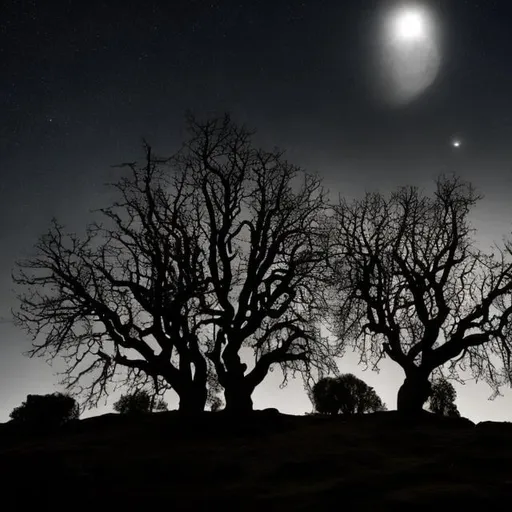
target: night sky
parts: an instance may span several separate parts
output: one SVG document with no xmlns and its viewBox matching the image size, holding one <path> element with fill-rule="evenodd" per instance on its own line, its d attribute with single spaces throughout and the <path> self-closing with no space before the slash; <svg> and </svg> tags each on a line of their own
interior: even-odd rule
<svg viewBox="0 0 512 512">
<path fill-rule="evenodd" d="M 159 154 L 171 154 L 182 140 L 186 110 L 202 116 L 231 112 L 235 120 L 257 130 L 257 144 L 287 149 L 287 158 L 306 169 L 319 172 L 334 195 L 359 196 L 366 190 L 387 190 L 410 183 L 428 186 L 440 172 L 455 172 L 472 181 L 485 196 L 474 218 L 484 244 L 512 232 L 512 67 L 512 3 L 508 0 L 442 0 L 420 3 L 432 15 L 438 59 L 430 85 L 405 101 L 390 101 L 389 88 L 381 78 L 392 64 L 382 57 L 382 27 L 396 2 L 374 0 L 300 1 L 277 0 L 215 1 L 28 1 L 3 0 L 0 11 L 0 317 L 5 320 L 0 325 L 0 422 L 30 393 L 48 393 L 59 389 L 53 371 L 42 359 L 31 360 L 20 355 L 30 347 L 28 337 L 8 322 L 14 301 L 11 273 L 14 261 L 27 254 L 54 215 L 71 229 L 81 229 L 91 218 L 89 210 L 107 204 L 110 196 L 103 184 L 116 178 L 118 171 L 112 165 L 141 158 L 141 137 L 145 137 Z M 460 413 L 475 421 L 487 419 L 511 420 L 512 392 L 489 403 L 490 390 L 483 384 L 456 385 Z M 277 407 L 284 412 L 301 414 L 312 409 L 299 381 L 279 391 L 280 376 L 276 370 L 255 393 L 255 407 Z M 349 353 L 340 363 L 340 370 L 353 372 L 374 387 L 390 408 L 395 408 L 397 390 L 403 379 L 402 369 L 392 364 L 385 365 L 379 374 L 356 367 L 357 357 Z M 419 2 L 401 2 L 415 8 Z M 415 58 L 412 71 L 420 69 Z"/>
</svg>

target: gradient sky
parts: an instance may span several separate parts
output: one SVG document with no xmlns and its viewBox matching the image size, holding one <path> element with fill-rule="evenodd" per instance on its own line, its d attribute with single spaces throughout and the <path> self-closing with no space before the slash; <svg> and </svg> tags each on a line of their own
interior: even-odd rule
<svg viewBox="0 0 512 512">
<path fill-rule="evenodd" d="M 382 48 L 381 28 L 396 2 L 375 0 L 171 1 L 3 1 L 0 12 L 0 319 L 0 421 L 7 421 L 9 412 L 29 394 L 59 391 L 53 369 L 42 360 L 29 360 L 20 354 L 31 346 L 27 337 L 8 322 L 14 301 L 10 274 L 15 260 L 26 255 L 53 215 L 72 229 L 81 229 L 90 218 L 89 209 L 108 204 L 109 196 L 102 184 L 114 180 L 117 171 L 109 166 L 141 157 L 141 138 L 146 137 L 160 154 L 169 154 L 182 141 L 185 110 L 201 115 L 230 111 L 236 120 L 258 130 L 257 142 L 265 146 L 286 148 L 289 159 L 308 170 L 320 172 L 332 193 L 353 197 L 373 189 L 388 190 L 404 184 L 428 184 L 441 172 L 455 172 L 472 181 L 485 196 L 474 218 L 484 243 L 510 233 L 512 224 L 512 32 L 512 3 L 508 0 L 446 0 L 400 3 L 426 7 L 434 18 L 440 63 L 435 81 L 406 105 L 387 102 L 388 91 L 379 78 L 390 63 L 376 60 Z M 486 385 L 457 385 L 459 411 L 473 421 L 512 419 L 512 392 L 490 403 Z M 284 412 L 299 414 L 312 408 L 299 382 L 279 390 L 280 378 L 276 370 L 255 393 L 255 407 L 277 407 Z M 403 379 L 402 369 L 388 362 L 379 374 L 356 367 L 357 357 L 349 353 L 340 363 L 340 370 L 353 372 L 374 387 L 391 409 L 395 407 L 397 390 Z M 450 145 L 454 137 L 463 141 L 459 149 Z M 85 415 L 112 410 L 109 406 Z"/>
</svg>

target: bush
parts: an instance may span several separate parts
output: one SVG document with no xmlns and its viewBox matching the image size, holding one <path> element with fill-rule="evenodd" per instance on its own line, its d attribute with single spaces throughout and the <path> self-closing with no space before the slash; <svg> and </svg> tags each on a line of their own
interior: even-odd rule
<svg viewBox="0 0 512 512">
<path fill-rule="evenodd" d="M 382 402 L 380 398 L 372 387 L 368 386 L 365 382 L 351 374 L 345 374 L 335 378 L 327 377 L 319 380 L 312 389 L 312 400 L 316 411 L 323 414 L 349 414 L 373 412 L 386 410 L 386 406 Z"/>
<path fill-rule="evenodd" d="M 26 401 L 14 409 L 10 414 L 11 421 L 19 427 L 30 430 L 45 430 L 59 427 L 71 420 L 79 419 L 79 407 L 75 399 L 67 394 L 59 393 L 39 395 L 27 395 Z"/>
<path fill-rule="evenodd" d="M 431 395 L 428 400 L 427 405 L 428 409 L 435 414 L 452 417 L 460 417 L 460 413 L 455 403 L 456 396 L 456 392 L 452 384 L 445 379 L 440 379 L 433 382 Z"/>
<path fill-rule="evenodd" d="M 164 411 L 168 410 L 168 406 L 166 402 L 160 399 L 153 400 L 147 391 L 141 390 L 142 391 L 137 391 L 131 394 L 122 395 L 117 402 L 115 402 L 113 406 L 115 411 L 121 414 L 127 414 L 131 415 L 136 414 L 140 414 L 152 412 Z"/>
</svg>

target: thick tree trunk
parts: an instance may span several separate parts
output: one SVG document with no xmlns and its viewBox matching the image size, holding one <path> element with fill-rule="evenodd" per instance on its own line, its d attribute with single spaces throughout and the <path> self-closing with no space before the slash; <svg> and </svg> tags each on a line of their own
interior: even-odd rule
<svg viewBox="0 0 512 512">
<path fill-rule="evenodd" d="M 176 382 L 168 381 L 174 389 L 179 394 L 179 404 L 178 411 L 186 413 L 195 413 L 204 411 L 206 406 L 207 396 L 207 369 L 206 362 L 202 355 L 192 354 L 196 357 L 191 358 L 187 355 L 183 355 L 180 359 L 180 381 Z M 194 367 L 194 374 L 192 370 Z"/>
<path fill-rule="evenodd" d="M 233 337 L 222 354 L 223 364 L 216 364 L 220 384 L 224 387 L 225 411 L 234 414 L 243 414 L 250 413 L 253 409 L 253 402 L 251 396 L 255 387 L 245 374 L 247 369 L 247 365 L 241 361 L 238 351 L 240 344 Z"/>
<path fill-rule="evenodd" d="M 407 414 L 417 414 L 421 413 L 424 404 L 431 394 L 431 384 L 428 379 L 428 375 L 419 372 L 417 373 L 412 373 L 408 375 L 399 390 L 397 400 L 397 411 Z"/>
<path fill-rule="evenodd" d="M 181 393 L 179 400 L 179 404 L 178 411 L 186 413 L 195 413 L 204 411 L 205 409 L 207 397 L 207 391 L 206 386 L 197 386 L 196 389 L 193 388 L 187 391 L 187 393 Z"/>
<path fill-rule="evenodd" d="M 242 382 L 233 382 L 225 387 L 224 395 L 226 404 L 225 407 L 226 412 L 230 412 L 236 414 L 244 414 L 249 413 L 253 410 L 252 391 L 249 387 Z"/>
</svg>

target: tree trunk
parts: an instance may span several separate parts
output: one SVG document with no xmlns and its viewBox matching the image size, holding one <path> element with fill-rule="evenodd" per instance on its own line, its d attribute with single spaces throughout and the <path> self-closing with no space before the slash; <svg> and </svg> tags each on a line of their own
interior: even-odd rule
<svg viewBox="0 0 512 512">
<path fill-rule="evenodd" d="M 182 393 L 179 398 L 179 404 L 178 411 L 186 413 L 196 413 L 201 412 L 205 410 L 207 395 L 207 391 L 206 386 L 197 386 L 196 390 L 194 388 L 187 390 L 187 393 Z"/>
<path fill-rule="evenodd" d="M 397 410 L 406 414 L 418 414 L 422 411 L 424 403 L 427 401 L 431 393 L 431 384 L 428 379 L 428 374 L 419 373 L 409 374 L 400 388 L 398 392 L 397 403 Z"/>
<path fill-rule="evenodd" d="M 244 414 L 249 413 L 253 410 L 252 391 L 249 387 L 242 382 L 233 382 L 225 387 L 224 395 L 225 399 L 225 411 L 238 414 Z"/>
</svg>

